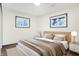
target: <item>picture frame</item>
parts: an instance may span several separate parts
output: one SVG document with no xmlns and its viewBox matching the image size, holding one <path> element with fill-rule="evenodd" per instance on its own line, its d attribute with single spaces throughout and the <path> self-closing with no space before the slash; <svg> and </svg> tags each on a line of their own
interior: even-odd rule
<svg viewBox="0 0 79 59">
<path fill-rule="evenodd" d="M 23 17 L 19 16 L 15 16 L 15 27 L 18 28 L 30 28 L 30 18 Z"/>
<path fill-rule="evenodd" d="M 68 27 L 68 22 L 67 17 L 67 13 L 63 13 L 65 14 L 62 14 L 50 17 L 50 28 L 64 28 Z"/>
</svg>

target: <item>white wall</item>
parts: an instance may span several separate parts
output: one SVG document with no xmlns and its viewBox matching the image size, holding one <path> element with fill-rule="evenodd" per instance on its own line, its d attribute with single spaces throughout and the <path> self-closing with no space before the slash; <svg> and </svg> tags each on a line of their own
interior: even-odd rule
<svg viewBox="0 0 79 59">
<path fill-rule="evenodd" d="M 79 22 L 79 6 L 75 6 L 77 7 L 69 8 L 65 9 L 53 12 L 50 14 L 48 14 L 44 16 L 37 17 L 31 16 L 27 14 L 22 13 L 14 11 L 10 9 L 8 9 L 4 7 L 3 8 L 3 45 L 15 43 L 19 41 L 19 40 L 30 39 L 34 37 L 37 33 L 36 33 L 38 29 L 38 32 L 43 31 L 68 31 L 66 32 L 70 31 L 74 31 L 72 30 L 79 32 L 79 26 L 78 28 Z M 49 17 L 51 16 L 60 15 L 58 14 L 63 14 L 64 13 L 68 13 L 68 27 L 66 28 L 50 28 L 50 21 Z M 29 20 L 31 20 L 30 23 L 31 21 L 30 25 L 31 23 L 30 28 L 15 28 L 15 16 L 20 16 L 32 18 Z"/>
<path fill-rule="evenodd" d="M 2 25 L 1 21 L 2 23 L 2 17 L 1 8 L 1 4 L 0 6 L 0 56 L 1 54 L 2 43 L 2 36 L 1 38 L 2 34 L 1 30 L 2 31 L 1 27 L 2 29 L 1 25 L 2 27 Z"/>
<path fill-rule="evenodd" d="M 36 34 L 36 30 L 37 32 L 36 27 L 36 18 L 32 16 L 18 12 L 12 10 L 5 7 L 3 7 L 3 45 L 12 44 L 18 42 L 20 40 L 29 39 L 33 38 Z M 19 16 L 28 17 L 30 18 L 30 28 L 15 28 L 15 16 Z"/>
<path fill-rule="evenodd" d="M 1 18 L 2 17 L 1 10 L 1 4 L 0 6 L 0 49 L 2 46 L 2 38 L 1 35 L 2 33 L 1 30 L 2 32 L 1 25 L 2 27 L 1 22 L 2 19 Z"/>
<path fill-rule="evenodd" d="M 38 17 L 38 23 L 39 25 L 38 26 L 39 28 L 38 28 L 38 31 L 61 31 L 61 32 L 64 32 L 64 31 L 70 32 L 70 31 L 77 31 L 79 33 L 79 6 L 73 7 L 73 8 L 67 8 L 67 9 L 60 10 L 55 12 L 53 12 L 51 14 L 45 15 L 46 16 Z M 68 27 L 67 28 L 50 28 L 50 20 L 49 17 L 51 17 L 51 16 L 55 16 L 55 15 L 63 14 L 63 13 L 68 13 Z M 78 36 L 76 40 L 79 41 L 79 37 Z M 79 35 L 78 35 L 79 36 Z"/>
</svg>

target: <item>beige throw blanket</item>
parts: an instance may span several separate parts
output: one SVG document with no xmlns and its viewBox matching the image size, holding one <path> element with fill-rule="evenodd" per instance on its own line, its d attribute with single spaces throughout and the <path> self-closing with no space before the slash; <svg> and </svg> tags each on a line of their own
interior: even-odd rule
<svg viewBox="0 0 79 59">
<path fill-rule="evenodd" d="M 65 49 L 63 45 L 64 44 L 58 43 L 56 43 L 42 40 L 26 40 L 24 41 L 20 41 L 20 43 L 21 43 L 27 47 L 38 53 L 42 56 L 60 56 L 65 55 Z M 30 53 L 30 52 L 29 51 L 29 53 Z"/>
</svg>

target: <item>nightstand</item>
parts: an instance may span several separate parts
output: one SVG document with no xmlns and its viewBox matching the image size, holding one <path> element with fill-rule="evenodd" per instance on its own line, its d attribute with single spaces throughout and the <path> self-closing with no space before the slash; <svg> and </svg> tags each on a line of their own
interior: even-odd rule
<svg viewBox="0 0 79 59">
<path fill-rule="evenodd" d="M 79 53 L 79 43 L 77 42 L 70 42 L 69 45 L 69 50 L 74 52 Z"/>
</svg>

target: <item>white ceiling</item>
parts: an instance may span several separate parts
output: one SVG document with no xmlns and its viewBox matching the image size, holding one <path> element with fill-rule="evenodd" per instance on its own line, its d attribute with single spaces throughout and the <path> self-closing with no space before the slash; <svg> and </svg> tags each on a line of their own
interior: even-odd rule
<svg viewBox="0 0 79 59">
<path fill-rule="evenodd" d="M 37 6 L 32 3 L 3 3 L 2 5 L 5 7 L 10 8 L 17 11 L 30 14 L 30 15 L 39 16 L 44 15 L 49 13 L 54 12 L 58 10 L 66 8 L 71 7 L 78 5 L 79 5 L 79 4 L 75 3 L 41 3 L 40 6 Z"/>
</svg>

